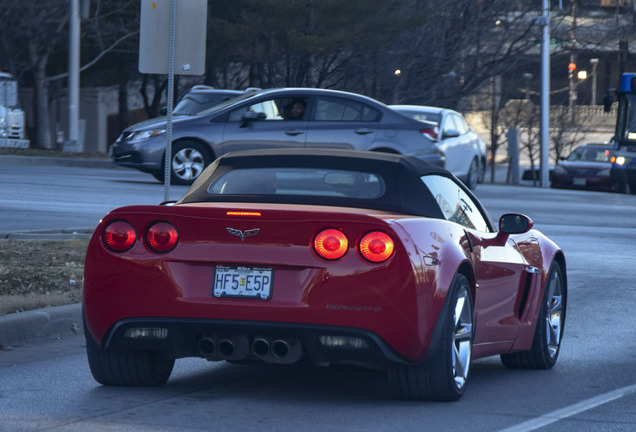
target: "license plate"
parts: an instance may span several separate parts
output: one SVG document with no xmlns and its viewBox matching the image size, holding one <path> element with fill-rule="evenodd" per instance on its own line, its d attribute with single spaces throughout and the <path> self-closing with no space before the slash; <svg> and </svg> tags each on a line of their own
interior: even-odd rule
<svg viewBox="0 0 636 432">
<path fill-rule="evenodd" d="M 273 269 L 268 268 L 216 266 L 213 285 L 213 297 L 229 297 L 248 298 L 269 299 L 271 296 L 271 290 L 273 278 Z"/>
<path fill-rule="evenodd" d="M 585 186 L 586 184 L 586 179 L 584 178 L 574 178 L 573 180 L 573 184 L 579 186 Z"/>
</svg>

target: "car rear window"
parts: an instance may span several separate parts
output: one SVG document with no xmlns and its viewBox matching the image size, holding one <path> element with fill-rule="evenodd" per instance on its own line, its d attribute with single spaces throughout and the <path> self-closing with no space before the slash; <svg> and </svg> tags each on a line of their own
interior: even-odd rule
<svg viewBox="0 0 636 432">
<path fill-rule="evenodd" d="M 217 178 L 208 186 L 207 193 L 214 195 L 244 195 L 277 196 L 281 195 L 290 196 L 315 196 L 366 199 L 376 199 L 384 195 L 386 188 L 384 180 L 378 174 L 355 171 L 328 169 L 298 168 L 247 168 L 228 171 Z"/>
</svg>

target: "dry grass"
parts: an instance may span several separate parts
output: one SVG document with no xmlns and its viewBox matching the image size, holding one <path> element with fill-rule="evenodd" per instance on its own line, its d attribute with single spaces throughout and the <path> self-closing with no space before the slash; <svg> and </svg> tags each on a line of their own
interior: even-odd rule
<svg viewBox="0 0 636 432">
<path fill-rule="evenodd" d="M 28 240 L 0 239 L 0 315 L 45 307 L 76 303 L 81 301 L 83 280 L 84 260 L 89 239 L 49 240 Z"/>
</svg>

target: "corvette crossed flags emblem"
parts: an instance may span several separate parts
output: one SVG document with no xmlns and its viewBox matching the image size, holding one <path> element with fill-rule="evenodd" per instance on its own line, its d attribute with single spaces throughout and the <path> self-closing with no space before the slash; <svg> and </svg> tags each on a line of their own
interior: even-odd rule
<svg viewBox="0 0 636 432">
<path fill-rule="evenodd" d="M 226 227 L 227 231 L 231 234 L 240 237 L 242 241 L 245 241 L 246 236 L 247 237 L 256 235 L 260 230 L 260 228 L 258 228 L 242 231 L 241 230 L 228 227 Z"/>
</svg>

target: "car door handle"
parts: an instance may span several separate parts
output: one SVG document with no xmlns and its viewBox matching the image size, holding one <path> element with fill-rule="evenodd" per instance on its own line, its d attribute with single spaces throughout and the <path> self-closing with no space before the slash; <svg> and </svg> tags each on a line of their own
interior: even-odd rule
<svg viewBox="0 0 636 432">
<path fill-rule="evenodd" d="M 299 135 L 304 133 L 304 130 L 298 129 L 290 129 L 285 131 L 285 133 L 288 135 L 294 136 Z"/>
<path fill-rule="evenodd" d="M 374 132 L 374 130 L 372 129 L 366 128 L 362 128 L 360 129 L 356 129 L 354 132 L 357 134 L 364 135 L 369 134 Z"/>
</svg>

